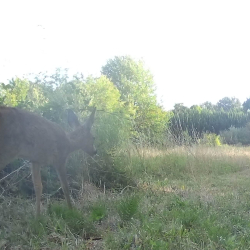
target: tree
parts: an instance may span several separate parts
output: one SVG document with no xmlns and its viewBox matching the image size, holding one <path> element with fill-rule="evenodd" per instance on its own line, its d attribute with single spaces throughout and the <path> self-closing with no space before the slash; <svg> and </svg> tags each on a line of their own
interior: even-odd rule
<svg viewBox="0 0 250 250">
<path fill-rule="evenodd" d="M 145 69 L 145 67 L 142 61 L 134 61 L 131 57 L 127 56 L 120 57 L 116 57 L 113 59 L 108 60 L 105 66 L 102 67 L 102 74 L 106 75 L 114 84 L 120 92 L 121 98 L 125 105 L 131 112 L 131 117 L 133 117 L 135 122 L 134 127 L 135 131 L 151 137 L 157 136 L 162 138 L 162 135 L 164 132 L 169 118 L 167 114 L 157 102 L 153 77 L 149 70 Z"/>
<path fill-rule="evenodd" d="M 192 110 L 194 110 L 200 113 L 202 110 L 201 106 L 197 105 L 193 105 L 189 108 Z"/>
<path fill-rule="evenodd" d="M 184 106 L 184 104 L 182 103 L 178 103 L 174 105 L 174 109 L 173 112 L 178 113 L 179 112 L 183 112 L 189 109 L 187 108 L 189 107 Z"/>
<path fill-rule="evenodd" d="M 227 112 L 235 110 L 240 110 L 241 108 L 241 104 L 238 98 L 233 98 L 226 97 L 222 98 L 222 99 L 218 101 L 216 105 L 219 110 L 223 110 L 223 111 Z"/>
<path fill-rule="evenodd" d="M 4 83 L 0 83 L 0 105 L 3 105 L 4 101 L 4 95 L 5 89 L 4 91 L 5 87 Z"/>
<path fill-rule="evenodd" d="M 119 57 L 116 57 L 107 61 L 106 65 L 102 67 L 102 74 L 106 75 L 115 85 L 118 89 L 120 91 L 122 100 L 129 102 L 134 101 L 135 106 L 140 101 L 139 105 L 144 100 L 149 98 L 154 99 L 155 97 L 154 93 L 155 89 L 152 75 L 149 71 L 145 69 L 143 61 L 134 61 L 131 57 L 127 56 L 123 56 Z"/>
<path fill-rule="evenodd" d="M 102 76 L 98 78 L 88 77 L 85 84 L 86 84 L 86 92 L 90 101 L 89 104 L 91 106 L 97 107 L 98 109 L 107 111 L 111 112 L 117 110 L 119 110 L 123 105 L 121 101 L 120 100 L 120 93 L 119 91 L 114 85 L 106 76 L 102 75 Z"/>
<path fill-rule="evenodd" d="M 37 110 L 40 106 L 44 105 L 47 101 L 47 99 L 44 95 L 43 89 L 39 84 L 33 83 L 27 79 L 16 78 L 11 80 L 10 80 L 8 84 L 2 84 L 1 92 L 3 105 L 4 104 L 10 106 L 17 106 L 21 108 L 25 108 L 30 110 L 33 111 Z"/>
<path fill-rule="evenodd" d="M 244 112 L 248 112 L 250 109 L 250 98 L 248 98 L 243 104 L 243 110 Z"/>
<path fill-rule="evenodd" d="M 215 105 L 214 105 L 210 102 L 206 101 L 208 102 L 205 102 L 200 105 L 202 109 L 213 110 L 215 109 Z"/>
<path fill-rule="evenodd" d="M 222 110 L 216 110 L 212 111 L 207 109 L 191 109 L 191 108 L 181 112 L 174 112 L 174 115 L 171 119 L 171 131 L 176 135 L 180 134 L 186 130 L 190 136 L 201 136 L 203 133 L 208 132 L 219 134 L 221 130 L 222 131 L 228 129 L 232 126 L 237 127 L 235 128 L 241 127 L 245 127 L 246 123 L 250 121 L 250 113 L 245 114 L 241 111 L 234 111 L 226 112 Z"/>
</svg>

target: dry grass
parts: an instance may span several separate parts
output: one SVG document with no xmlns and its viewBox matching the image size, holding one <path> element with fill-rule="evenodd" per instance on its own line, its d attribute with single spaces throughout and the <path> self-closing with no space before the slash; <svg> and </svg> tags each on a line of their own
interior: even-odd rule
<svg viewBox="0 0 250 250">
<path fill-rule="evenodd" d="M 161 149 L 148 147 L 140 147 L 136 149 L 134 148 L 131 149 L 131 155 L 135 155 L 139 153 L 141 155 L 142 155 L 147 158 L 155 157 L 160 156 L 167 154 L 173 154 L 187 155 L 191 155 L 199 157 L 205 156 L 208 157 L 228 157 L 226 156 L 233 157 L 249 157 L 250 159 L 250 147 L 243 147 L 223 146 L 213 147 L 201 145 L 196 145 L 198 146 L 177 146 L 165 149 Z"/>
<path fill-rule="evenodd" d="M 0 216 L 0 243 L 3 249 L 250 249 L 250 221 L 249 217 L 250 207 L 249 199 L 250 195 L 250 149 L 245 147 L 212 147 L 198 146 L 196 147 L 176 147 L 163 150 L 148 148 L 139 148 L 131 150 L 126 156 L 123 152 L 124 159 L 120 157 L 121 165 L 127 173 L 137 181 L 137 187 L 132 189 L 126 188 L 121 192 L 100 189 L 90 183 L 84 183 L 75 202 L 75 207 L 87 221 L 87 228 L 95 228 L 96 232 L 89 238 L 73 234 L 71 229 L 62 218 L 52 217 L 48 215 L 46 211 L 49 203 L 55 203 L 54 199 L 44 202 L 44 219 L 46 223 L 42 223 L 44 231 L 40 232 L 33 216 L 34 212 L 34 201 L 10 197 L 3 197 L 0 208 L 3 212 Z M 123 222 L 117 209 L 123 209 L 120 204 L 130 207 L 125 203 L 129 197 L 136 194 L 140 201 L 138 208 L 134 209 L 135 213 L 129 221 Z M 99 211 L 103 211 L 100 219 L 89 221 L 93 216 L 99 216 Z M 42 234 L 39 238 L 36 230 Z M 56 223 L 60 226 L 59 232 Z"/>
</svg>

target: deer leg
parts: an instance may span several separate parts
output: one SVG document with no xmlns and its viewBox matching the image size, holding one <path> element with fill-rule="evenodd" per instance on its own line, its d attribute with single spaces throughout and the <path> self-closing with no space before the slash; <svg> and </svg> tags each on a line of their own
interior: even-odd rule
<svg viewBox="0 0 250 250">
<path fill-rule="evenodd" d="M 64 164 L 60 165 L 62 166 L 56 167 L 56 168 L 61 184 L 66 200 L 69 208 L 72 208 L 72 204 L 71 204 L 69 188 L 67 180 L 66 169 Z"/>
<path fill-rule="evenodd" d="M 39 216 L 40 214 L 40 207 L 42 191 L 42 185 L 40 169 L 42 167 L 38 164 L 35 164 L 33 163 L 31 168 L 32 172 L 32 178 L 35 191 L 36 197 L 36 216 Z"/>
</svg>

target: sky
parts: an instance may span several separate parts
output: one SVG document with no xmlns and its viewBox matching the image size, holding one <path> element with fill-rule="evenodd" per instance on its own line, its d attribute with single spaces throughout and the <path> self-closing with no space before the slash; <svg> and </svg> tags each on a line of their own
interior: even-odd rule
<svg viewBox="0 0 250 250">
<path fill-rule="evenodd" d="M 107 61 L 115 56 L 129 55 L 137 60 L 142 59 L 145 63 L 146 68 L 150 70 L 154 77 L 157 97 L 166 110 L 172 109 L 175 103 L 182 103 L 187 106 L 198 104 L 208 101 L 215 103 L 223 97 L 237 97 L 243 103 L 250 95 L 250 1 L 212 0 L 208 1 L 178 0 L 174 1 L 164 0 L 74 0 L 67 1 L 61 0 L 30 0 L 1 0 L 0 5 L 0 82 L 5 82 L 13 77 L 25 74 L 47 71 L 51 72 L 57 67 L 69 68 L 70 72 L 81 72 L 85 75 L 99 76 L 101 68 Z"/>
</svg>

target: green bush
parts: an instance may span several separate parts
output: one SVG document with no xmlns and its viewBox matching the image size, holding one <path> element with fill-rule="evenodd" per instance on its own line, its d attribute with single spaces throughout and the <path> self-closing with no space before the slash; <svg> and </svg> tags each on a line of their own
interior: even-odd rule
<svg viewBox="0 0 250 250">
<path fill-rule="evenodd" d="M 230 127 L 230 129 L 229 130 L 225 130 L 220 133 L 220 135 L 223 139 L 223 142 L 230 145 L 242 144 L 243 145 L 250 145 L 250 123 L 248 123 L 245 127 L 241 128 Z"/>
<path fill-rule="evenodd" d="M 201 144 L 204 144 L 210 146 L 221 146 L 222 142 L 221 144 L 221 140 L 220 136 L 213 133 L 205 133 L 203 136 L 203 137 L 200 141 Z"/>
</svg>

